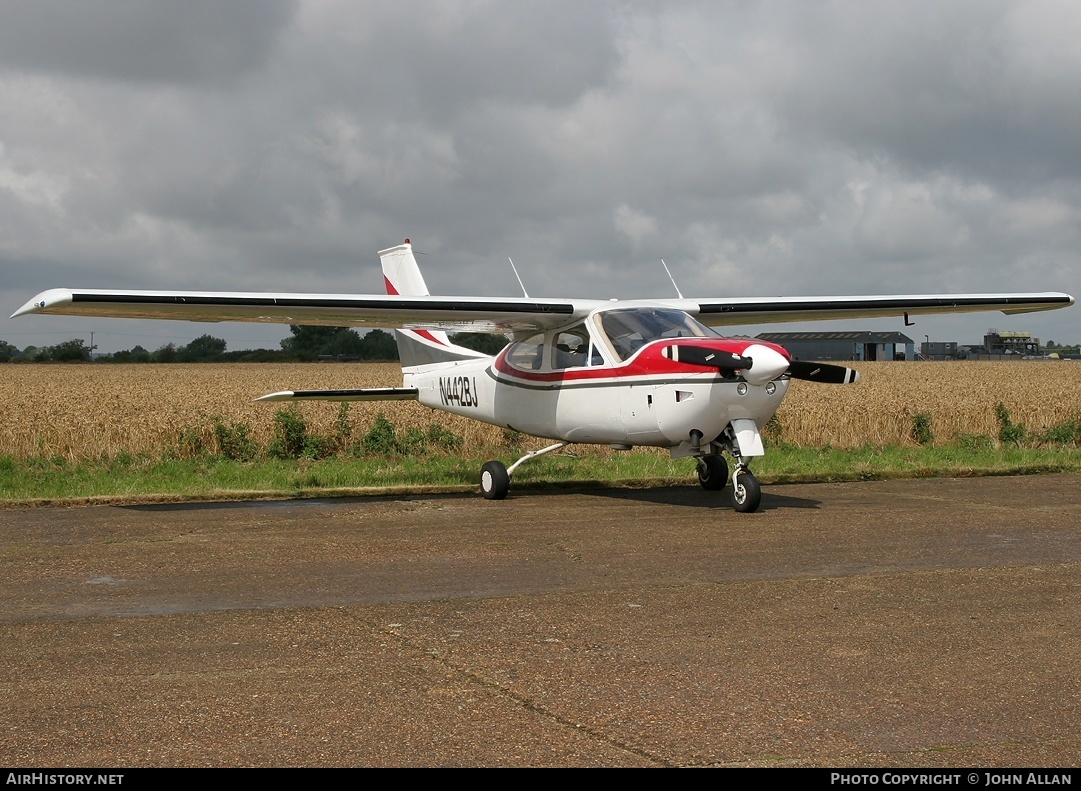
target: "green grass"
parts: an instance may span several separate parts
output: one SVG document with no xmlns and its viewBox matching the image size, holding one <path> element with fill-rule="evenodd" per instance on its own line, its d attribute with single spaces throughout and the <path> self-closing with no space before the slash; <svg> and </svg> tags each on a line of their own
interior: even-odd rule
<svg viewBox="0 0 1081 791">
<path fill-rule="evenodd" d="M 209 456 L 187 460 L 159 460 L 127 456 L 71 464 L 59 459 L 16 459 L 0 456 L 0 504 L 6 505 L 106 501 L 146 501 L 180 499 L 236 499 L 258 497 L 308 497 L 356 494 L 372 491 L 475 491 L 483 459 L 434 452 L 424 455 L 333 457 L 318 460 L 258 458 L 248 462 Z M 753 460 L 752 469 L 763 484 L 1070 472 L 1081 471 L 1081 452 L 1076 445 L 1026 447 L 970 442 L 940 447 L 834 449 L 782 446 L 769 448 L 765 457 Z M 672 460 L 661 454 L 629 452 L 601 457 L 582 447 L 571 454 L 548 455 L 526 463 L 514 473 L 515 488 L 608 486 L 693 485 L 696 481 L 692 459 Z M 509 449 L 499 456 L 508 465 L 518 457 Z"/>
</svg>

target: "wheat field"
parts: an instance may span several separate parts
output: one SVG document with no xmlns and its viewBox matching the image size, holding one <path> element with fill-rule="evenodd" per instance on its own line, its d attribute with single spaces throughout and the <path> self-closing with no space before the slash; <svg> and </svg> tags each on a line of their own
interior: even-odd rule
<svg viewBox="0 0 1081 791">
<path fill-rule="evenodd" d="M 3 365 L 0 389 L 0 455 L 84 460 L 124 453 L 160 456 L 186 432 L 200 434 L 210 443 L 212 419 L 251 425 L 254 440 L 264 445 L 273 435 L 273 414 L 282 404 L 252 402 L 256 396 L 279 390 L 393 386 L 401 385 L 397 364 L 262 364 L 78 365 Z M 771 440 L 806 446 L 910 445 L 913 414 L 929 413 L 936 444 L 948 443 L 957 434 L 998 435 L 994 404 L 1003 402 L 1015 423 L 1037 432 L 1081 415 L 1080 364 L 1060 361 L 1021 361 L 1013 362 L 885 362 L 857 364 L 862 380 L 851 386 L 833 386 L 794 381 L 777 417 L 779 428 L 768 433 Z M 380 411 L 401 427 L 426 427 L 435 421 L 463 437 L 463 453 L 502 446 L 505 437 L 500 429 L 429 409 L 414 402 L 354 403 L 348 412 L 355 436 L 361 436 Z M 300 409 L 315 431 L 330 432 L 338 412 L 338 404 L 307 401 Z"/>
</svg>

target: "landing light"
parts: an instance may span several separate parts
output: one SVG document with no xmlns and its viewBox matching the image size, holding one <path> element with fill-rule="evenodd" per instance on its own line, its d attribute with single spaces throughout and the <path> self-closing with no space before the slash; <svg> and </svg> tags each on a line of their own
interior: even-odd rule
<svg viewBox="0 0 1081 791">
<path fill-rule="evenodd" d="M 748 387 L 745 382 L 740 382 L 737 386 L 737 392 L 741 397 L 747 393 Z"/>
<path fill-rule="evenodd" d="M 768 395 L 773 395 L 776 391 L 776 383 L 771 381 L 765 386 L 765 390 Z"/>
</svg>

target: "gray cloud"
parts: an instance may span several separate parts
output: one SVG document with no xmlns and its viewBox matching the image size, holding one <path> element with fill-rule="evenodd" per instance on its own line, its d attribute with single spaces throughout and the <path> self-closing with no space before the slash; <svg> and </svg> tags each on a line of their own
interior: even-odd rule
<svg viewBox="0 0 1081 791">
<path fill-rule="evenodd" d="M 292 0 L 232 0 L 226 4 L 209 0 L 187 0 L 181 3 L 158 3 L 127 0 L 70 3 L 57 0 L 8 0 L 4 5 L 4 23 L 0 28 L 0 64 L 16 72 L 44 72 L 70 78 L 113 80 L 134 83 L 196 84 L 210 89 L 228 83 L 262 65 L 274 47 L 281 29 L 291 21 L 296 5 Z"/>
<path fill-rule="evenodd" d="M 665 257 L 685 293 L 706 295 L 1041 290 L 1081 291 L 1078 59 L 1081 10 L 1055 2 L 756 4 L 671 3 L 309 2 L 283 4 L 17 3 L 6 7 L 0 50 L 0 295 L 12 310 L 41 289 L 57 285 L 371 292 L 381 287 L 375 250 L 412 237 L 433 292 L 518 293 L 505 257 L 514 257 L 532 294 L 610 297 L 671 293 L 657 258 Z M 1036 316 L 921 320 L 920 329 L 964 327 L 962 342 L 975 342 L 986 326 L 1007 325 L 1081 341 L 1073 310 Z M 0 335 L 23 347 L 56 323 L 23 318 Z M 220 326 L 240 343 L 257 337 L 251 328 Z"/>
</svg>

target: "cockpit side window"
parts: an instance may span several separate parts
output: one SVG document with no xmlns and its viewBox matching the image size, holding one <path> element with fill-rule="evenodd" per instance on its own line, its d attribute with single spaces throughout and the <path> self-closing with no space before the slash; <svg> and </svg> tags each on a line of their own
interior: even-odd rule
<svg viewBox="0 0 1081 791">
<path fill-rule="evenodd" d="M 584 322 L 571 328 L 556 332 L 553 339 L 553 345 L 552 368 L 561 369 L 586 366 L 591 364 L 589 355 L 590 341 L 589 335 Z"/>
<path fill-rule="evenodd" d="M 509 347 L 505 358 L 510 365 L 523 370 L 539 370 L 543 367 L 544 333 L 537 333 L 523 340 L 515 342 Z"/>
</svg>

